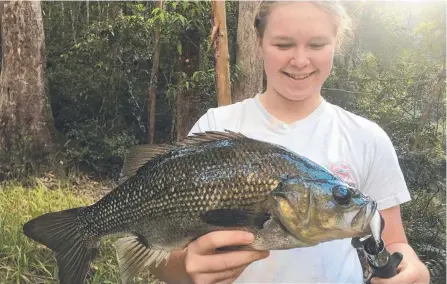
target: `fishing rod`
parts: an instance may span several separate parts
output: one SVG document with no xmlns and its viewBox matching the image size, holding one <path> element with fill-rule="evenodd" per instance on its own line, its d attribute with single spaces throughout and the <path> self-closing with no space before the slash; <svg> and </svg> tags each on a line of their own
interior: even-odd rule
<svg viewBox="0 0 447 284">
<path fill-rule="evenodd" d="M 377 211 L 371 220 L 370 225 L 372 234 L 362 238 L 353 238 L 351 243 L 354 248 L 362 248 L 367 257 L 367 261 L 371 269 L 371 273 L 365 283 L 369 284 L 372 277 L 386 278 L 390 278 L 396 275 L 398 266 L 402 260 L 403 256 L 399 251 L 391 254 L 386 250 L 382 237 L 382 233 L 385 225 L 384 220 L 380 214 Z"/>
</svg>

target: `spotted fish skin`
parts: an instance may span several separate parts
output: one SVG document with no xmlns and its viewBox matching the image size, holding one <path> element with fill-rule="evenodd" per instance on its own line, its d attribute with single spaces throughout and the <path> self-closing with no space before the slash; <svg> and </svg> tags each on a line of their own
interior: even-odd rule
<svg viewBox="0 0 447 284">
<path fill-rule="evenodd" d="M 154 263 L 158 264 L 169 257 L 170 251 L 184 248 L 189 242 L 211 231 L 229 229 L 239 229 L 254 232 L 256 239 L 252 246 L 243 249 L 286 249 L 313 245 L 339 237 L 352 237 L 368 233 L 364 225 L 369 219 L 375 206 L 374 202 L 346 184 L 322 166 L 281 146 L 249 138 L 241 134 L 228 131 L 200 133 L 174 145 L 142 145 L 131 151 L 123 166 L 123 182 L 91 206 L 44 214 L 24 224 L 24 234 L 56 252 L 61 284 L 82 283 L 88 270 L 89 264 L 99 249 L 99 240 L 105 237 L 118 234 L 126 235 L 115 243 L 122 282 L 127 283 L 144 268 Z M 334 198 L 334 189 L 338 198 L 349 197 L 348 203 L 341 205 Z"/>
<path fill-rule="evenodd" d="M 85 228 L 93 238 L 125 231 L 139 232 L 150 219 L 160 221 L 161 217 L 169 219 L 173 214 L 187 220 L 208 211 L 218 209 L 237 209 L 264 212 L 268 209 L 268 201 L 269 193 L 276 188 L 280 181 L 290 175 L 298 174 L 294 154 L 280 147 L 273 147 L 267 143 L 243 137 L 245 138 L 231 138 L 201 143 L 187 147 L 177 148 L 162 154 L 150 160 L 139 169 L 137 174 L 128 178 L 124 183 L 95 204 L 83 211 L 80 217 L 81 223 L 86 224 Z M 179 220 L 173 220 L 178 226 Z"/>
</svg>

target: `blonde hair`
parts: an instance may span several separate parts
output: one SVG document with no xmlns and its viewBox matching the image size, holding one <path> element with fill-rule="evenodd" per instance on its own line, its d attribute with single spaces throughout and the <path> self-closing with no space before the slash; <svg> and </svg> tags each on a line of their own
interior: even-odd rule
<svg viewBox="0 0 447 284">
<path fill-rule="evenodd" d="M 335 30 L 337 41 L 337 48 L 340 53 L 341 51 L 341 46 L 349 36 L 352 29 L 352 24 L 351 19 L 347 13 L 344 7 L 336 0 L 331 0 L 329 1 L 312 1 L 310 2 L 318 6 L 328 13 L 331 17 Z M 283 2 L 290 3 L 289 1 L 262 1 L 258 12 L 255 18 L 254 22 L 254 26 L 258 36 L 261 40 L 264 35 L 265 28 L 267 24 L 267 20 L 270 13 L 274 6 L 279 4 Z"/>
</svg>

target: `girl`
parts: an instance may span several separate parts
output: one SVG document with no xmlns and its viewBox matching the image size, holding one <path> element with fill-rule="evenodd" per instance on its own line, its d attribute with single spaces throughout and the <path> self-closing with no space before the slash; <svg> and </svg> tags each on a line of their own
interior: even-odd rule
<svg viewBox="0 0 447 284">
<path fill-rule="evenodd" d="M 348 19 L 342 7 L 333 1 L 325 2 L 263 2 L 255 22 L 259 45 L 259 51 L 263 59 L 267 83 L 265 92 L 247 100 L 227 106 L 211 109 L 199 119 L 190 133 L 227 129 L 245 134 L 250 137 L 279 144 L 307 157 L 316 162 L 327 167 L 347 182 L 358 188 L 378 201 L 380 211 L 386 222 L 383 238 L 389 252 L 400 251 L 404 256 L 397 275 L 390 279 L 373 279 L 371 283 L 429 283 L 429 272 L 408 244 L 402 225 L 399 205 L 411 199 L 399 165 L 394 148 L 387 134 L 376 124 L 329 103 L 322 98 L 320 89 L 332 70 L 334 53 L 341 44 L 347 27 Z M 239 251 L 235 252 L 215 253 L 216 248 L 224 246 L 248 244 L 254 239 L 249 233 L 228 231 L 210 233 L 194 241 L 183 252 L 172 254 L 167 266 L 162 265 L 151 271 L 161 279 L 169 283 L 295 283 L 362 283 L 362 269 L 356 252 L 351 246 L 350 239 L 339 240 L 325 243 L 312 247 L 282 251 L 260 252 Z"/>
</svg>

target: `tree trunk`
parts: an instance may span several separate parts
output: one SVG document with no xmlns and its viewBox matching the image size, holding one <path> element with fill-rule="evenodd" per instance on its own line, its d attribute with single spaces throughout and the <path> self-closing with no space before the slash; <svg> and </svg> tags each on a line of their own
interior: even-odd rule
<svg viewBox="0 0 447 284">
<path fill-rule="evenodd" d="M 148 144 L 154 144 L 155 128 L 155 121 L 156 117 L 155 113 L 156 107 L 156 92 L 158 83 L 159 71 L 160 47 L 160 42 L 161 24 L 158 24 L 156 28 L 156 36 L 154 46 L 152 67 L 150 81 L 149 86 L 150 84 L 148 95 Z M 163 9 L 163 0 L 158 0 L 157 5 L 158 8 Z"/>
<path fill-rule="evenodd" d="M 76 19 L 75 18 L 75 14 L 73 10 L 73 5 L 70 5 L 70 12 L 71 24 L 73 40 L 73 43 L 76 44 L 77 38 L 75 24 Z"/>
<path fill-rule="evenodd" d="M 184 113 L 185 113 L 183 105 L 184 101 L 183 87 L 182 86 L 184 83 L 184 79 L 183 81 L 182 76 L 181 75 L 177 83 L 178 89 L 177 87 L 178 91 L 176 96 L 175 109 L 175 127 L 174 125 L 175 133 L 175 141 L 179 141 L 181 139 L 182 135 L 182 131 L 184 127 L 183 125 L 184 117 Z M 179 59 L 180 63 L 180 70 L 184 69 L 183 68 L 181 63 L 182 59 L 181 58 Z"/>
<path fill-rule="evenodd" d="M 0 55 L 1 53 L 1 49 L 2 39 L 1 35 L 2 37 L 1 29 L 2 31 L 2 18 L 3 12 L 4 2 L 2 1 L 0 1 Z M 1 65 L 1 61 L 0 62 L 0 67 Z M 1 57 L 0 59 L 1 60 Z"/>
<path fill-rule="evenodd" d="M 218 106 L 231 104 L 231 102 L 229 64 L 228 37 L 226 25 L 226 18 L 225 1 L 213 0 L 212 3 L 212 15 L 213 25 L 211 37 L 214 44 L 215 54 L 215 71 L 217 95 L 217 102 Z"/>
<path fill-rule="evenodd" d="M 177 127 L 176 140 L 178 141 L 186 136 L 194 124 L 200 117 L 200 95 L 195 87 L 189 86 L 188 88 L 182 87 L 177 95 L 176 106 Z M 181 42 L 182 50 L 180 62 L 180 67 L 182 71 L 186 76 L 186 80 L 190 80 L 195 72 L 199 70 L 200 46 L 197 45 L 201 40 L 199 31 L 194 29 L 190 29 L 185 31 L 181 38 Z M 184 80 L 180 80 L 180 84 L 184 84 Z"/>
<path fill-rule="evenodd" d="M 252 97 L 257 93 L 262 92 L 263 88 L 263 62 L 258 52 L 258 43 L 253 24 L 255 16 L 262 1 L 257 0 L 255 1 L 239 1 L 239 9 L 237 35 L 236 58 L 236 64 L 239 68 L 240 72 L 232 93 L 232 101 L 237 102 Z"/>
<path fill-rule="evenodd" d="M 41 5 L 39 1 L 6 1 L 3 8 L 1 36 L 3 40 L 2 67 L 0 78 L 0 149 L 8 151 L 15 151 L 22 150 L 24 154 L 43 154 L 52 150 L 52 136 L 54 129 L 54 123 L 45 89 L 44 67 L 45 63 L 45 46 L 43 25 L 41 11 Z"/>
<path fill-rule="evenodd" d="M 411 151 L 414 151 L 418 149 L 420 145 L 420 137 L 423 129 L 429 120 L 433 104 L 434 104 L 436 100 L 442 93 L 445 88 L 445 74 L 446 70 L 445 69 L 437 76 L 437 81 L 434 86 L 431 92 L 431 96 L 428 99 L 425 107 L 418 124 L 413 142 L 410 148 Z"/>
<path fill-rule="evenodd" d="M 2 29 L 2 19 L 4 3 L 3 1 L 0 1 L 0 55 L 2 54 L 2 31 L 1 33 Z M 3 63 L 2 60 L 1 55 L 0 58 L 0 72 L 1 72 L 2 64 Z M 1 73 L 0 74 L 1 77 Z"/>
<path fill-rule="evenodd" d="M 61 1 L 61 7 L 62 23 L 62 38 L 65 38 L 65 10 L 64 3 L 65 2 Z"/>
</svg>

